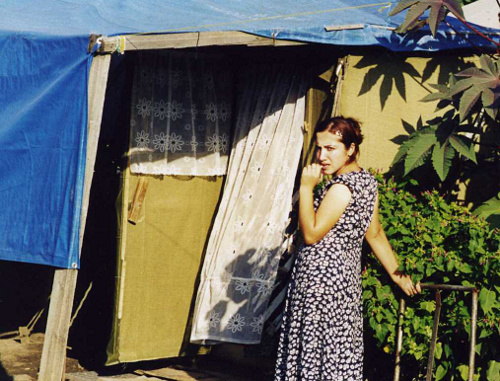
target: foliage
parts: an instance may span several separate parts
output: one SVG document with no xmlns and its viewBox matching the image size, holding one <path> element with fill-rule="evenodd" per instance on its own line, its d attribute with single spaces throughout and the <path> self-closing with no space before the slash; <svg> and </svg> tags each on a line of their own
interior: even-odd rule
<svg viewBox="0 0 500 381">
<path fill-rule="evenodd" d="M 469 174 L 480 166 L 491 166 L 495 172 L 500 166 L 500 123 L 498 110 L 500 106 L 500 61 L 492 59 L 484 54 L 480 59 L 481 68 L 471 67 L 451 76 L 448 85 L 432 85 L 436 91 L 421 100 L 425 102 L 439 101 L 436 108 L 446 110 L 443 115 L 423 123 L 421 119 L 404 142 L 403 141 L 391 165 L 404 162 L 404 177 L 429 161 L 441 181 L 447 180 L 452 168 L 456 168 L 453 179 L 449 179 L 449 183 L 465 182 Z M 500 227 L 500 199 L 495 195 L 475 212 Z M 496 136 L 491 134 L 492 130 L 496 131 Z"/>
<path fill-rule="evenodd" d="M 460 116 L 460 122 L 464 122 L 480 99 L 484 110 L 494 121 L 500 106 L 500 62 L 486 55 L 480 56 L 480 68 L 474 67 L 465 69 L 454 76 L 451 76 L 449 86 L 433 86 L 439 91 L 436 93 L 432 93 L 425 97 L 422 101 L 446 100 L 447 102 L 442 103 L 441 108 L 453 103 L 456 95 L 461 94 L 458 105 L 458 109 Z M 465 77 L 465 79 L 457 80 L 456 77 Z"/>
<path fill-rule="evenodd" d="M 405 190 L 406 184 L 391 180 L 385 181 L 377 174 L 379 182 L 380 216 L 382 224 L 393 247 L 398 256 L 401 269 L 412 275 L 413 280 L 425 283 L 439 283 L 473 285 L 480 289 L 477 333 L 476 362 L 476 378 L 483 380 L 500 380 L 500 238 L 498 230 L 491 228 L 486 221 L 475 216 L 467 209 L 454 203 L 448 203 L 436 192 L 424 192 L 417 198 Z M 442 292 L 443 303 L 435 359 L 435 380 L 466 380 L 470 329 L 470 293 Z M 363 299 L 365 319 L 365 328 L 385 353 L 394 353 L 395 346 L 399 300 L 403 295 L 395 286 L 374 256 L 369 254 L 363 273 Z M 408 299 L 403 322 L 403 343 L 402 380 L 420 379 L 425 372 L 435 306 L 433 294 L 425 290 L 422 295 Z"/>
<path fill-rule="evenodd" d="M 433 36 L 436 36 L 438 24 L 444 21 L 447 14 L 450 12 L 461 22 L 468 28 L 500 49 L 500 43 L 479 31 L 465 20 L 462 8 L 462 2 L 458 0 L 401 0 L 389 14 L 391 16 L 395 15 L 407 9 L 408 9 L 404 22 L 395 31 L 399 33 L 405 33 L 411 30 L 418 29 L 428 24 Z M 429 16 L 426 18 L 421 16 L 430 8 Z"/>
<path fill-rule="evenodd" d="M 394 165 L 404 159 L 404 174 L 405 176 L 415 169 L 423 165 L 427 160 L 431 161 L 434 169 L 441 181 L 444 181 L 447 177 L 455 157 L 459 155 L 464 159 L 477 163 L 475 148 L 472 140 L 467 136 L 468 126 L 462 126 L 458 125 L 458 116 L 454 111 L 448 111 L 442 117 L 427 121 L 425 126 L 420 119 L 417 124 L 416 128 L 401 145 L 392 163 Z"/>
<path fill-rule="evenodd" d="M 450 77 L 448 84 L 436 84 L 431 86 L 436 90 L 421 100 L 424 102 L 439 101 L 437 109 L 448 110 L 443 117 L 429 121 L 423 127 L 421 120 L 414 131 L 401 146 L 393 162 L 394 165 L 404 159 L 404 176 L 430 161 L 434 170 L 442 182 L 446 180 L 452 168 L 457 167 L 455 174 L 456 178 L 448 183 L 465 182 L 464 175 L 469 172 L 459 170 L 464 166 L 463 162 L 469 160 L 465 167 L 470 166 L 470 162 L 477 164 L 476 153 L 482 147 L 482 159 L 478 164 L 495 163 L 493 168 L 500 168 L 500 138 L 490 141 L 490 136 L 486 137 L 491 129 L 500 130 L 499 110 L 500 106 L 500 61 L 497 56 L 481 55 L 480 60 L 480 67 L 470 67 Z M 449 12 L 453 13 L 462 23 L 481 36 L 500 48 L 500 44 L 477 30 L 465 20 L 460 2 L 456 0 L 401 0 L 392 11 L 391 16 L 408 8 L 405 21 L 397 30 L 403 32 L 429 24 L 432 34 L 435 35 L 438 25 Z M 494 196 L 476 210 L 476 214 L 489 219 L 495 226 L 500 226 L 500 196 Z M 429 17 L 420 21 L 419 17 L 430 7 Z"/>
<path fill-rule="evenodd" d="M 460 2 L 457 0 L 401 0 L 390 13 L 391 16 L 397 14 L 406 9 L 408 9 L 404 23 L 398 27 L 397 32 L 404 33 L 411 29 L 418 28 L 426 24 L 428 24 L 434 37 L 436 34 L 438 24 L 443 21 L 448 11 L 454 14 L 458 18 L 464 19 L 463 11 Z M 419 19 L 429 7 L 430 9 L 429 17 L 423 20 Z"/>
</svg>

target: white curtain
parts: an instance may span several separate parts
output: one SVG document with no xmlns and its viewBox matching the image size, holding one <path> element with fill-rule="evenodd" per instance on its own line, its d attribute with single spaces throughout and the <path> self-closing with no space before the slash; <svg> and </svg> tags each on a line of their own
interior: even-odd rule
<svg viewBox="0 0 500 381">
<path fill-rule="evenodd" d="M 131 169 L 133 173 L 165 175 L 224 175 L 227 171 L 232 110 L 232 86 L 233 80 L 231 72 L 220 60 L 190 53 L 164 52 L 144 52 L 139 55 L 133 82 L 131 114 Z"/>
<path fill-rule="evenodd" d="M 198 343 L 230 342 L 251 344 L 260 342 L 263 325 L 266 318 L 266 308 L 272 292 L 280 257 L 286 247 L 284 242 L 285 230 L 291 209 L 293 189 L 301 151 L 305 108 L 305 79 L 298 69 L 267 65 L 241 70 L 239 77 L 237 118 L 226 184 L 220 206 L 209 241 L 199 286 L 194 314 L 191 341 Z"/>
</svg>

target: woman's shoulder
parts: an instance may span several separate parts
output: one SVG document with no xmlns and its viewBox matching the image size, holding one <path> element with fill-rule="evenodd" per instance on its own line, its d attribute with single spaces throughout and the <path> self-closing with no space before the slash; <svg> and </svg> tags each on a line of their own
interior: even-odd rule
<svg viewBox="0 0 500 381">
<path fill-rule="evenodd" d="M 371 179 L 375 180 L 374 176 L 368 171 L 362 168 L 358 170 L 345 173 L 332 177 L 331 182 L 333 183 L 337 182 L 350 181 L 357 181 L 365 179 L 367 180 L 371 180 Z"/>
<path fill-rule="evenodd" d="M 346 185 L 352 191 L 360 191 L 367 188 L 372 188 L 377 186 L 377 182 L 373 174 L 369 171 L 362 168 L 358 171 L 349 172 L 335 176 L 330 180 L 328 186 L 338 183 Z"/>
</svg>

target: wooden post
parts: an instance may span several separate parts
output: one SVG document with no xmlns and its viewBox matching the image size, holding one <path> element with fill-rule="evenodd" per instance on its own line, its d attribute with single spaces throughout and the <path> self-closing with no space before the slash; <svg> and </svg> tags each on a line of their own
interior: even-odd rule
<svg viewBox="0 0 500 381">
<path fill-rule="evenodd" d="M 65 370 L 66 348 L 67 344 L 69 327 L 77 279 L 77 270 L 69 269 L 59 269 L 55 271 L 45 337 L 40 366 L 39 381 L 57 381 L 63 379 Z M 80 255 L 83 240 L 89 201 L 90 189 L 92 181 L 99 137 L 111 55 L 98 55 L 93 60 L 90 72 L 88 98 L 89 96 L 89 114 L 87 151 L 84 187 L 81 215 L 80 242 Z"/>
<path fill-rule="evenodd" d="M 394 376 L 393 381 L 400 381 L 401 359 L 401 355 L 403 339 L 403 322 L 405 310 L 405 299 L 401 298 L 399 303 L 398 319 L 397 340 L 396 345 L 395 368 Z"/>
</svg>

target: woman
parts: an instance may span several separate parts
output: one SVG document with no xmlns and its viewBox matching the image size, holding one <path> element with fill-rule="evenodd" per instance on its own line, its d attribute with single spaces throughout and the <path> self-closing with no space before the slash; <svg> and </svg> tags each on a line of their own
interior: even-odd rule
<svg viewBox="0 0 500 381">
<path fill-rule="evenodd" d="M 420 292 L 420 285 L 413 285 L 410 277 L 397 271 L 398 265 L 393 252 L 379 221 L 377 183 L 373 176 L 358 165 L 359 146 L 363 139 L 358 122 L 351 118 L 335 117 L 320 124 L 315 133 L 317 150 L 316 155 L 317 163 L 303 169 L 300 187 L 299 223 L 305 243 L 298 253 L 288 290 L 277 361 L 275 380 L 332 380 L 337 381 L 362 380 L 363 349 L 362 326 L 361 252 L 363 239 L 367 240 L 373 251 L 393 280 L 409 296 Z M 314 197 L 313 192 L 322 175 L 333 175 Z"/>
</svg>

